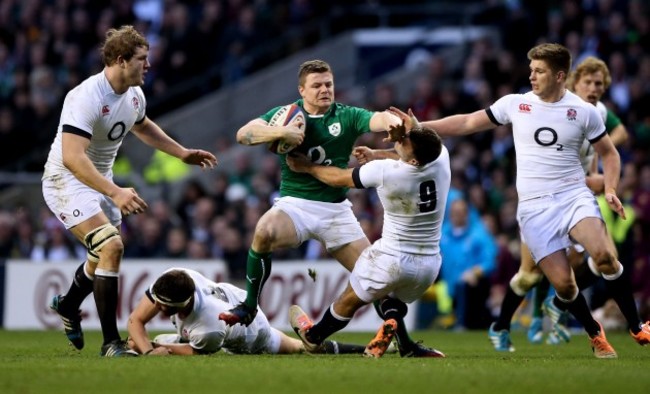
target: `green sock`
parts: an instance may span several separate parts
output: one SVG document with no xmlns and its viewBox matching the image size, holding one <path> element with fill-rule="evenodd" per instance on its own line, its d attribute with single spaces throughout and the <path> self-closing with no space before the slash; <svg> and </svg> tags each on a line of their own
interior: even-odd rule
<svg viewBox="0 0 650 394">
<path fill-rule="evenodd" d="M 248 254 L 246 275 L 247 287 L 247 295 L 245 303 L 250 309 L 257 309 L 259 296 L 267 279 L 269 278 L 271 270 L 271 253 L 257 253 L 251 247 Z"/>
<path fill-rule="evenodd" d="M 533 304 L 532 317 L 541 318 L 543 317 L 542 307 L 543 301 L 547 298 L 550 286 L 549 280 L 544 277 L 536 287 L 533 288 L 532 299 Z"/>
</svg>

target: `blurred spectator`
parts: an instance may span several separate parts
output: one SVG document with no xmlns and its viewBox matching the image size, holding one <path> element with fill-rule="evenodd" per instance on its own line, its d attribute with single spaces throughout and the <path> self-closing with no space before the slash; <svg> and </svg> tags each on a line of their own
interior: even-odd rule
<svg viewBox="0 0 650 394">
<path fill-rule="evenodd" d="M 187 225 L 189 230 L 189 222 L 191 217 L 193 217 L 196 204 L 199 199 L 208 196 L 205 188 L 201 182 L 195 179 L 190 179 L 183 187 L 180 200 L 176 207 L 176 213 L 183 223 Z"/>
<path fill-rule="evenodd" d="M 643 258 L 650 255 L 650 163 L 645 163 L 639 170 L 639 184 L 632 197 L 632 204 L 635 210 L 638 224 L 637 238 L 635 244 L 636 253 L 638 257 Z"/>
<path fill-rule="evenodd" d="M 0 211 L 0 258 L 6 258 L 11 257 L 12 252 L 14 248 L 15 222 L 13 216 L 10 212 L 6 211 Z"/>
<path fill-rule="evenodd" d="M 490 291 L 490 278 L 496 266 L 497 246 L 493 237 L 486 229 L 481 220 L 470 222 L 468 203 L 463 199 L 457 199 L 450 204 L 450 225 L 443 228 L 440 246 L 443 259 L 441 278 L 447 285 L 448 292 L 454 303 L 454 311 L 457 329 L 483 329 L 488 327 L 492 317 L 489 312 L 487 302 Z"/>
<path fill-rule="evenodd" d="M 635 259 L 634 270 L 632 276 L 632 284 L 636 302 L 639 307 L 639 313 L 642 321 L 648 321 L 650 318 L 650 285 L 647 279 L 650 275 L 650 255 L 643 256 L 639 256 Z"/>
<path fill-rule="evenodd" d="M 43 229 L 39 236 L 30 256 L 31 260 L 35 262 L 54 262 L 77 259 L 77 254 L 75 248 L 76 241 L 70 238 L 64 226 L 54 217 L 50 216 L 45 222 Z"/>
<path fill-rule="evenodd" d="M 421 77 L 416 79 L 411 96 L 409 107 L 418 119 L 429 119 L 436 118 L 437 110 L 440 105 L 434 91 L 434 85 L 431 80 L 426 77 Z"/>
<path fill-rule="evenodd" d="M 166 244 L 165 243 L 164 256 L 166 258 L 177 259 L 181 259 L 188 258 L 188 239 L 187 235 L 182 227 L 175 227 L 170 229 L 167 233 Z"/>
<path fill-rule="evenodd" d="M 187 247 L 187 258 L 192 259 L 207 259 L 211 258 L 211 255 L 208 246 L 206 242 L 192 239 L 189 239 Z"/>
<path fill-rule="evenodd" d="M 159 221 L 148 213 L 139 218 L 138 231 L 133 233 L 134 242 L 130 243 L 129 247 L 125 248 L 124 256 L 128 258 L 148 258 L 163 257 L 165 250 L 165 242 L 167 236 Z"/>
<path fill-rule="evenodd" d="M 188 218 L 188 222 L 190 239 L 196 241 L 203 243 L 208 243 L 210 236 L 210 224 L 215 214 L 215 202 L 210 198 L 206 196 L 198 199 L 191 214 Z"/>
</svg>

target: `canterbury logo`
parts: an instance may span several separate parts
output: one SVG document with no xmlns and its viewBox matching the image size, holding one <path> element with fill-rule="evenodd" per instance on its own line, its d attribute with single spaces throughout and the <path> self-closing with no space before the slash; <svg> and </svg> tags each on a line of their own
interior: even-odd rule
<svg viewBox="0 0 650 394">
<path fill-rule="evenodd" d="M 521 103 L 520 105 L 519 103 L 519 112 L 521 112 L 530 113 L 532 109 L 530 104 Z"/>
</svg>

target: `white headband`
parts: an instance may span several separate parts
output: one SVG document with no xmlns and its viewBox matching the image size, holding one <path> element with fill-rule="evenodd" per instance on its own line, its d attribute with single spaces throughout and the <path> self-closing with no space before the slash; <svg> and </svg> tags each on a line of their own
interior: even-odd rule
<svg viewBox="0 0 650 394">
<path fill-rule="evenodd" d="M 152 298 L 157 302 L 163 305 L 171 307 L 175 307 L 179 308 L 184 307 L 188 305 L 192 297 L 191 295 L 187 300 L 180 302 L 171 302 L 171 300 L 163 300 L 152 291 L 151 292 Z"/>
</svg>

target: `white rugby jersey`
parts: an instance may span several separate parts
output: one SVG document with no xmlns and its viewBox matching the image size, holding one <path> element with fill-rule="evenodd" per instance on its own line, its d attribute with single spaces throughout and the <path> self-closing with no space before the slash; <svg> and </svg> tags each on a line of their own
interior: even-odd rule
<svg viewBox="0 0 650 394">
<path fill-rule="evenodd" d="M 65 98 L 55 139 L 50 150 L 43 177 L 69 172 L 63 164 L 62 151 L 62 129 L 86 137 L 91 141 L 86 153 L 97 169 L 101 174 L 108 177 L 112 174 L 111 170 L 119 148 L 124 138 L 134 125 L 144 120 L 146 103 L 144 93 L 140 87 L 131 87 L 124 93 L 119 95 L 114 92 L 103 71 L 88 78 L 69 92 Z"/>
<path fill-rule="evenodd" d="M 172 268 L 169 270 L 180 270 L 185 272 L 191 277 L 195 284 L 195 298 L 192 312 L 182 320 L 178 315 L 173 315 L 171 319 L 183 341 L 188 343 L 194 348 L 209 353 L 215 352 L 223 348 L 233 353 L 258 353 L 262 345 L 266 343 L 270 334 L 270 327 L 263 312 L 259 310 L 254 322 L 247 327 L 238 324 L 231 327 L 218 318 L 219 314 L 228 311 L 246 299 L 246 291 L 227 283 L 216 283 L 208 279 L 196 271 L 183 268 Z M 149 289 L 150 293 L 153 283 Z"/>
<path fill-rule="evenodd" d="M 595 155 L 595 151 L 589 141 L 585 139 L 581 148 L 580 153 L 580 157 L 582 166 L 585 174 L 588 175 L 591 169 L 591 164 Z M 599 114 L 602 118 L 604 123 L 606 122 L 607 116 L 607 108 L 602 102 L 598 101 L 596 104 L 596 108 Z"/>
<path fill-rule="evenodd" d="M 560 101 L 553 103 L 547 103 L 540 100 L 538 96 L 531 92 L 523 94 L 509 94 L 496 101 L 487 111 L 488 116 L 496 124 L 512 123 L 516 154 L 517 174 L 516 187 L 521 201 L 552 193 L 585 187 L 585 175 L 582 168 L 579 154 L 582 143 L 586 139 L 591 143 L 596 142 L 605 135 L 605 125 L 595 106 L 583 100 L 578 96 L 567 90 Z"/>
<path fill-rule="evenodd" d="M 450 160 L 448 151 L 443 145 L 440 157 L 424 166 L 417 167 L 400 160 L 387 159 L 371 161 L 353 171 L 353 177 L 357 188 L 375 187 L 384 209 L 384 220 L 382 236 L 382 247 L 398 253 L 408 253 L 422 255 L 438 255 L 441 231 L 451 179 Z"/>
</svg>

